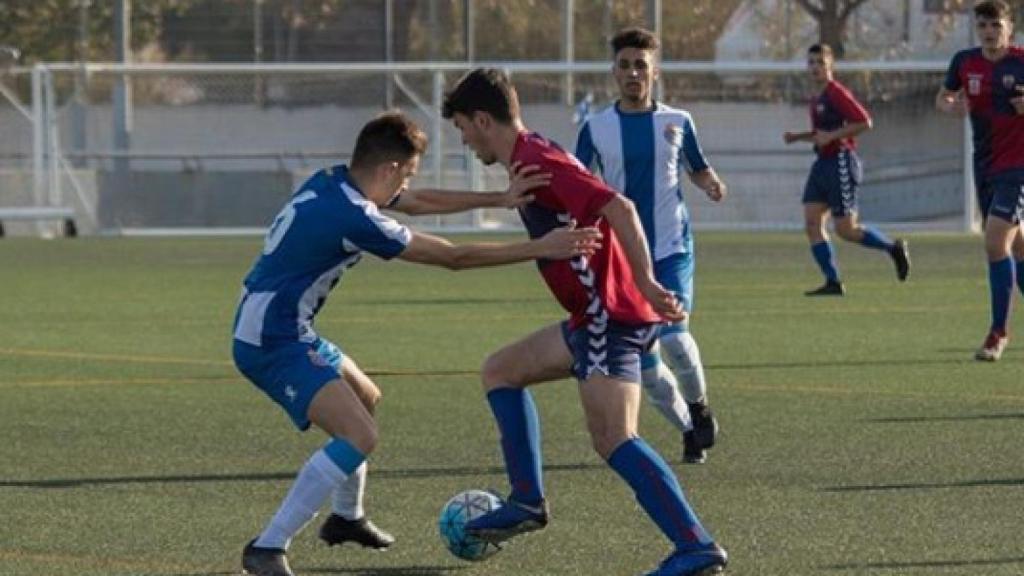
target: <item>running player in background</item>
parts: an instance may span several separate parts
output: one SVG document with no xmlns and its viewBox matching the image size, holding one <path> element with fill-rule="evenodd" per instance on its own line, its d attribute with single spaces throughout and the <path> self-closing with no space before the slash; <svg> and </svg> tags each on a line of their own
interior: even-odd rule
<svg viewBox="0 0 1024 576">
<path fill-rule="evenodd" d="M 1024 49 L 1011 45 L 1012 25 L 1009 5 L 999 0 L 982 2 L 974 7 L 975 27 L 981 46 L 959 52 L 952 58 L 945 80 L 936 97 L 936 107 L 945 114 L 970 115 L 973 137 L 975 186 L 983 222 L 989 273 L 991 320 L 989 332 L 975 355 L 978 360 L 995 361 L 1000 358 L 1009 340 L 1008 328 L 1014 281 L 1024 294 L 1024 234 L 1020 228 L 1024 206 L 1024 117 Z"/>
<path fill-rule="evenodd" d="M 873 126 L 870 116 L 847 88 L 833 78 L 834 57 L 830 45 L 816 44 L 808 49 L 808 70 L 818 94 L 810 103 L 812 130 L 807 132 L 785 132 L 783 137 L 786 144 L 803 141 L 812 142 L 817 155 L 806 184 L 803 197 L 805 228 L 813 256 L 826 280 L 821 287 L 805 292 L 809 296 L 842 296 L 845 291 L 826 229 L 829 212 L 835 220 L 835 231 L 843 239 L 870 248 L 888 252 L 895 265 L 898 279 L 905 282 L 910 272 L 909 250 L 904 240 L 891 241 L 877 229 L 860 224 L 857 217 L 857 192 L 862 176 L 862 167 L 856 152 L 855 137 Z"/>
<path fill-rule="evenodd" d="M 657 60 L 658 38 L 650 31 L 630 27 L 616 34 L 611 41 L 614 56 L 613 73 L 621 96 L 614 104 L 590 116 L 581 127 L 576 146 L 576 155 L 584 165 L 601 175 L 606 184 L 623 194 L 633 202 L 639 215 L 654 264 L 656 280 L 673 292 L 687 314 L 686 320 L 661 326 L 656 345 L 641 358 L 643 386 L 653 404 L 683 434 L 683 461 L 691 463 L 704 463 L 706 450 L 714 444 L 718 426 L 708 403 L 706 379 L 697 343 L 689 329 L 689 319 L 693 312 L 694 245 L 688 211 L 684 202 L 681 178 L 683 173 L 713 201 L 722 201 L 728 189 L 707 161 L 699 144 L 693 119 L 689 113 L 654 100 L 653 89 L 658 76 Z"/>
<path fill-rule="evenodd" d="M 503 506 L 466 524 L 466 532 L 492 542 L 500 542 L 521 533 L 545 527 L 550 516 L 542 483 L 541 433 L 536 408 L 528 386 L 575 376 L 594 450 L 630 485 L 640 505 L 676 549 L 651 576 L 688 576 L 716 571 L 727 563 L 726 551 L 716 545 L 689 505 L 670 465 L 637 434 L 640 399 L 640 358 L 653 345 L 660 322 L 686 319 L 674 295 L 657 282 L 640 221 L 632 202 L 594 177 L 571 155 L 536 133 L 529 132 L 521 120 L 517 95 L 505 74 L 496 69 L 476 69 L 464 76 L 444 99 L 443 116 L 454 121 L 464 141 L 485 165 L 499 163 L 507 167 L 517 163 L 536 165 L 551 176 L 551 184 L 534 189 L 535 199 L 518 209 L 531 238 L 537 238 L 571 220 L 600 229 L 604 242 L 595 254 L 566 261 L 537 260 L 538 269 L 552 293 L 570 315 L 568 320 L 545 327 L 493 353 L 482 366 L 482 381 L 501 436 L 500 442 L 512 491 Z"/>
<path fill-rule="evenodd" d="M 377 549 L 387 548 L 394 539 L 367 520 L 362 504 L 366 473 L 366 459 L 376 446 L 378 434 L 373 413 L 382 393 L 352 359 L 314 332 L 313 321 L 344 272 L 358 263 L 363 253 L 456 269 L 482 267 L 545 258 L 557 260 L 594 253 L 601 234 L 594 228 L 575 230 L 569 221 L 539 239 L 511 244 L 483 243 L 454 245 L 439 237 L 416 232 L 378 212 L 383 206 L 410 213 L 441 213 L 499 204 L 514 206 L 533 198 L 523 190 L 548 181 L 545 175 L 522 177 L 513 166 L 513 185 L 506 194 L 441 193 L 434 191 L 405 191 L 427 145 L 424 133 L 401 113 L 386 113 L 365 125 L 358 136 L 350 167 L 338 166 L 319 171 L 301 185 L 270 226 L 260 255 L 245 280 L 233 327 L 233 358 L 240 372 L 286 411 L 296 427 L 304 431 L 314 424 L 328 434 L 328 442 L 308 459 L 278 510 L 260 535 L 243 548 L 242 571 L 255 576 L 293 576 L 285 555 L 292 538 L 315 517 L 322 505 L 333 493 L 333 512 L 321 528 L 320 537 L 330 545 L 351 541 Z"/>
</svg>

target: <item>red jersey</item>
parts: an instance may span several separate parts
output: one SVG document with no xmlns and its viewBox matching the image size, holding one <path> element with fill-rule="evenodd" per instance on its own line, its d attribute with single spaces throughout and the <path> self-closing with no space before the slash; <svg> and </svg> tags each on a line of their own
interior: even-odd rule
<svg viewBox="0 0 1024 576">
<path fill-rule="evenodd" d="M 810 104 L 810 112 L 813 131 L 834 131 L 848 124 L 866 122 L 870 120 L 870 116 L 866 110 L 856 99 L 847 88 L 835 80 L 830 80 L 819 96 L 813 99 Z M 835 156 L 843 149 L 856 150 L 856 142 L 854 138 L 849 137 L 834 141 L 823 147 L 815 149 L 820 157 L 828 157 Z"/>
<path fill-rule="evenodd" d="M 980 48 L 964 50 L 956 54 L 951 61 L 944 84 L 945 89 L 954 92 L 963 90 L 969 106 L 973 137 L 975 168 L 978 177 L 986 178 L 1003 172 L 1024 170 L 1024 116 L 1018 115 L 1010 100 L 1017 95 L 1016 88 L 1024 85 L 1024 49 L 1012 45 L 1004 57 L 995 62 L 986 59 Z"/>
<path fill-rule="evenodd" d="M 663 321 L 636 287 L 629 262 L 613 230 L 599 212 L 617 194 L 583 167 L 576 158 L 539 134 L 522 132 L 515 143 L 511 160 L 526 165 L 537 165 L 552 176 L 548 186 L 532 190 L 535 200 L 519 208 L 519 214 L 531 238 L 538 238 L 555 228 L 564 227 L 571 219 L 576 221 L 578 227 L 596 226 L 603 234 L 602 247 L 590 258 L 578 257 L 571 260 L 537 260 L 538 267 L 548 287 L 565 310 L 571 314 L 570 325 L 575 328 L 588 323 L 588 316 L 602 322 L 606 317 L 629 326 Z"/>
</svg>

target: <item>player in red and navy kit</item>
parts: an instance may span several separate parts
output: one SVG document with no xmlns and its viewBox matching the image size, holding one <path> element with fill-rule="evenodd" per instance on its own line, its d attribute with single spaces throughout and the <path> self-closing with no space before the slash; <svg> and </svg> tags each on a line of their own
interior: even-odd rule
<svg viewBox="0 0 1024 576">
<path fill-rule="evenodd" d="M 492 69 L 477 69 L 464 76 L 444 100 L 443 117 L 453 120 L 466 143 L 485 164 L 527 162 L 552 175 L 550 184 L 533 189 L 534 199 L 518 209 L 531 238 L 571 222 L 600 229 L 604 242 L 592 256 L 564 261 L 538 260 L 537 265 L 550 290 L 570 316 L 566 321 L 545 327 L 490 355 L 481 370 L 488 401 L 498 425 L 511 494 L 502 507 L 467 524 L 466 532 L 496 543 L 521 533 L 542 528 L 549 522 L 541 474 L 540 431 L 536 409 L 527 386 L 575 376 L 594 449 L 630 485 L 643 509 L 677 548 L 651 575 L 680 576 L 715 572 L 727 563 L 726 551 L 717 546 L 692 511 L 670 466 L 636 433 L 640 402 L 640 357 L 651 348 L 662 320 L 681 321 L 686 315 L 673 294 L 656 281 L 640 219 L 632 203 L 589 173 L 575 158 L 536 133 L 528 132 L 520 117 L 516 92 L 502 71 Z"/>
<path fill-rule="evenodd" d="M 1019 288 L 1024 292 L 1024 236 L 1021 229 L 1021 221 L 1024 210 L 1024 116 L 1024 49 L 1010 44 L 1012 29 L 1009 7 L 1002 1 L 987 1 L 974 8 L 976 32 L 982 46 L 958 52 L 952 59 L 944 83 L 936 97 L 936 106 L 942 112 L 961 115 L 969 113 L 973 132 L 975 185 L 984 224 L 986 252 L 988 260 L 992 321 L 989 332 L 975 356 L 980 361 L 997 361 L 1008 343 L 1008 326 L 1015 276 Z"/>
<path fill-rule="evenodd" d="M 894 261 L 899 281 L 905 281 L 911 271 L 907 243 L 903 240 L 892 241 L 876 229 L 859 223 L 857 216 L 857 192 L 862 176 L 861 162 L 856 152 L 856 136 L 872 127 L 871 117 L 848 89 L 833 78 L 833 53 L 829 45 L 817 44 L 808 49 L 808 70 L 819 93 L 810 103 L 812 130 L 808 132 L 786 132 L 783 137 L 786 144 L 801 141 L 813 142 L 817 155 L 806 184 L 803 197 L 805 228 L 813 256 L 825 277 L 825 284 L 805 294 L 809 296 L 843 295 L 845 290 L 840 278 L 834 252 L 826 231 L 826 224 L 830 212 L 834 219 L 836 233 L 845 240 L 887 252 Z"/>
</svg>

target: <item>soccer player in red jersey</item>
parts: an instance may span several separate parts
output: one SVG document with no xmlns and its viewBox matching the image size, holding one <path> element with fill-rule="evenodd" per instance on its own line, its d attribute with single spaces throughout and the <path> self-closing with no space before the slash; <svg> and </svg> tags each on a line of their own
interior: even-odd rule
<svg viewBox="0 0 1024 576">
<path fill-rule="evenodd" d="M 869 248 L 886 251 L 895 263 L 898 280 L 905 281 L 911 271 L 907 243 L 903 240 L 891 241 L 877 229 L 858 223 L 857 192 L 862 176 L 861 163 L 856 153 L 856 136 L 872 127 L 871 117 L 848 89 L 833 78 L 834 59 L 831 47 L 818 43 L 808 49 L 807 67 L 819 94 L 810 103 L 812 130 L 807 132 L 786 132 L 783 137 L 786 144 L 802 141 L 813 142 L 817 155 L 806 184 L 803 197 L 805 229 L 814 259 L 825 277 L 825 285 L 805 293 L 809 296 L 840 296 L 845 293 L 825 226 L 830 212 L 835 222 L 835 231 L 843 239 Z"/>
<path fill-rule="evenodd" d="M 640 405 L 640 356 L 652 347 L 660 322 L 681 320 L 686 317 L 675 296 L 656 281 L 641 222 L 631 202 L 594 177 L 570 154 L 538 134 L 528 131 L 520 117 L 517 94 L 505 74 L 496 69 L 476 69 L 463 77 L 445 99 L 442 113 L 458 127 L 464 141 L 485 164 L 533 164 L 551 175 L 550 184 L 533 189 L 534 200 L 517 208 L 531 238 L 572 222 L 599 228 L 604 240 L 593 256 L 565 261 L 537 260 L 537 266 L 550 290 L 569 315 L 568 319 L 541 329 L 493 353 L 482 366 L 482 382 L 499 429 L 511 494 L 502 507 L 467 524 L 466 532 L 496 543 L 518 534 L 543 528 L 549 520 L 542 482 L 539 421 L 528 386 L 575 376 L 594 449 L 632 488 L 640 505 L 677 549 L 650 575 L 683 576 L 717 571 L 727 563 L 726 552 L 715 544 L 688 504 L 672 469 L 636 432 Z"/>
<path fill-rule="evenodd" d="M 1009 6 L 1001 0 L 981 2 L 974 9 L 976 31 L 981 47 L 961 51 L 952 58 L 945 80 L 936 97 L 936 106 L 941 112 L 957 115 L 969 114 L 973 133 L 975 185 L 984 225 L 989 274 L 992 321 L 989 332 L 975 356 L 980 361 L 997 361 L 1008 343 L 1008 325 L 1015 277 L 1019 288 L 1024 292 L 1024 239 L 1020 222 L 1024 213 L 1024 95 L 1024 49 L 1011 45 L 1012 29 Z"/>
</svg>

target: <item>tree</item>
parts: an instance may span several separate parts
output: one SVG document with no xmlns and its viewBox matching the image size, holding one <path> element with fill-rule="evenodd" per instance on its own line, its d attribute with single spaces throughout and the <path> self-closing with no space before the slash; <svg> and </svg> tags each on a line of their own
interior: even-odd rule
<svg viewBox="0 0 1024 576">
<path fill-rule="evenodd" d="M 796 0 L 799 5 L 818 22 L 820 42 L 828 44 L 832 47 L 836 58 L 842 58 L 845 54 L 844 42 L 849 18 L 861 5 L 865 4 L 868 0 Z"/>
</svg>

